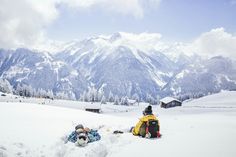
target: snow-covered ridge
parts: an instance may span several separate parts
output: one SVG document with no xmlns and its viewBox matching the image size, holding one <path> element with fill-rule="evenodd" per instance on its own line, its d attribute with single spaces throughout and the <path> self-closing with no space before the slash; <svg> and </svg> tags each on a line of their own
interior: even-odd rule
<svg viewBox="0 0 236 157">
<path fill-rule="evenodd" d="M 195 100 L 189 101 L 187 103 L 183 103 L 184 106 L 187 107 L 193 107 L 210 108 L 236 108 L 236 100 L 235 95 L 236 97 L 236 91 L 222 91 L 222 92 L 215 94 L 200 98 Z"/>
<path fill-rule="evenodd" d="M 65 50 L 58 54 L 58 57 L 74 67 L 75 68 L 82 73 L 99 88 L 105 83 L 109 86 L 110 80 L 112 80 L 112 84 L 120 84 L 120 82 L 114 82 L 115 79 L 114 72 L 120 73 L 122 75 L 117 76 L 118 80 L 128 80 L 124 87 L 119 86 L 117 87 L 123 91 L 117 94 L 126 95 L 132 96 L 134 93 L 125 92 L 122 88 L 127 88 L 128 84 L 131 84 L 133 90 L 138 92 L 139 96 L 144 97 L 142 89 L 146 87 L 140 87 L 141 82 L 137 82 L 137 77 L 141 77 L 144 82 L 144 74 L 148 79 L 148 87 L 154 85 L 150 82 L 155 82 L 154 89 L 146 90 L 145 93 L 155 93 L 164 95 L 193 93 L 197 94 L 202 91 L 206 94 L 209 92 L 218 92 L 222 89 L 233 89 L 236 87 L 234 81 L 236 77 L 232 74 L 236 73 L 235 62 L 222 57 L 217 59 L 204 59 L 197 55 L 189 56 L 185 55 L 181 50 L 185 45 L 178 43 L 174 43 L 171 45 L 164 45 L 161 41 L 161 36 L 157 34 L 141 33 L 143 34 L 134 34 L 122 32 L 118 32 L 113 35 L 92 37 L 76 43 L 72 46 L 65 49 Z M 231 72 L 225 74 L 225 70 L 219 67 L 222 62 L 229 63 L 229 68 Z M 208 78 L 211 82 L 209 86 L 205 86 Z M 190 81 L 193 80 L 202 86 L 196 85 Z M 109 88 L 108 90 L 117 93 L 115 89 Z M 131 72 L 136 77 L 129 76 Z M 197 86 L 201 89 L 194 90 Z M 125 65 L 119 68 L 118 65 Z M 112 79 L 107 80 L 106 80 L 107 77 Z M 230 62 L 234 62 L 231 66 Z M 165 94 L 160 90 L 164 90 Z M 125 73 L 127 69 L 128 74 Z"/>
<path fill-rule="evenodd" d="M 162 43 L 160 35 L 147 33 L 135 34 L 119 32 L 112 35 L 91 37 L 81 41 L 73 41 L 62 46 L 61 51 L 53 55 L 46 52 L 41 53 L 26 49 L 6 50 L 0 49 L 0 78 L 6 78 L 14 87 L 19 83 L 27 84 L 35 88 L 42 88 L 45 90 L 52 90 L 55 94 L 64 92 L 70 99 L 78 99 L 84 91 L 88 90 L 89 86 L 93 85 L 98 90 L 103 90 L 106 98 L 111 91 L 115 95 L 122 97 L 127 96 L 131 98 L 136 94 L 141 99 L 145 101 L 149 95 L 154 99 L 171 95 L 205 95 L 218 92 L 222 90 L 236 90 L 236 62 L 232 59 L 221 57 L 214 57 L 210 59 L 205 59 L 197 55 L 189 56 L 185 55 L 181 50 L 184 45 L 180 43 L 175 43 L 171 45 L 167 45 Z"/>
<path fill-rule="evenodd" d="M 153 52 L 153 50 L 158 51 L 165 52 L 168 56 L 173 50 L 175 46 L 175 53 L 171 53 L 172 58 L 174 55 L 176 59 L 180 54 L 185 52 L 180 52 L 179 48 L 182 44 L 181 43 L 165 44 L 160 40 L 161 38 L 161 34 L 155 33 L 144 33 L 136 34 L 124 32 L 116 32 L 116 33 L 109 35 L 101 35 L 99 36 L 89 37 L 84 40 L 78 41 L 80 40 L 74 40 L 65 44 L 61 50 L 62 51 L 68 50 L 69 49 L 73 52 L 77 51 L 82 48 L 83 45 L 90 44 L 91 47 L 93 43 L 96 47 L 102 48 L 107 47 L 109 47 L 109 49 L 115 49 L 120 46 L 128 47 L 130 49 L 135 50 L 134 52 L 138 50 L 143 52 L 149 54 Z M 72 56 L 75 53 L 71 53 Z"/>
<path fill-rule="evenodd" d="M 0 53 L 6 56 L 2 59 L 0 63 L 0 74 L 1 78 L 8 80 L 15 89 L 18 84 L 23 84 L 31 87 L 35 89 L 42 89 L 48 91 L 54 91 L 55 95 L 61 91 L 68 94 L 68 98 L 72 99 L 76 99 L 75 95 L 76 91 L 81 91 L 81 88 L 76 90 L 72 91 L 72 87 L 76 84 L 82 83 L 80 87 L 86 86 L 86 82 L 78 72 L 70 66 L 64 62 L 60 60 L 56 60 L 54 56 L 46 52 L 41 53 L 32 51 L 27 49 L 17 49 L 14 51 L 6 51 L 2 50 Z M 71 91 L 73 94 L 70 95 Z"/>
</svg>

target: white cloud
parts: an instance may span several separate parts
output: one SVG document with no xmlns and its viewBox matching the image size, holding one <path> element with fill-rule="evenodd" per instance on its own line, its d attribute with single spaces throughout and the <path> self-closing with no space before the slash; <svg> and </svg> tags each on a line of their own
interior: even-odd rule
<svg viewBox="0 0 236 157">
<path fill-rule="evenodd" d="M 0 0 L 0 48 L 12 48 L 21 46 L 34 48 L 47 45 L 54 42 L 46 37 L 45 30 L 52 22 L 60 16 L 60 13 L 57 7 L 57 4 L 66 5 L 71 8 L 78 9 L 92 9 L 96 7 L 106 11 L 125 15 L 130 15 L 139 18 L 143 18 L 145 9 L 153 5 L 158 6 L 161 0 Z M 188 54 L 196 53 L 209 56 L 221 55 L 233 57 L 236 57 L 236 35 L 228 33 L 222 28 L 216 28 L 202 34 L 191 43 L 185 43 L 177 47 L 175 46 L 171 46 Z M 134 34 L 127 34 L 123 33 L 127 40 L 126 42 L 131 41 L 130 44 L 134 43 L 138 45 L 142 45 L 146 43 L 144 46 L 139 46 L 142 48 L 154 48 L 158 49 L 162 48 L 169 47 L 167 43 L 161 41 L 161 35 L 159 34 L 142 33 L 138 35 Z"/>
<path fill-rule="evenodd" d="M 174 58 L 178 57 L 181 53 L 183 53 L 189 56 L 193 55 L 194 54 L 198 54 L 202 56 L 209 57 L 218 56 L 218 55 L 227 57 L 236 58 L 236 34 L 233 34 L 226 32 L 224 28 L 217 28 L 201 34 L 191 42 L 187 43 L 179 42 L 169 42 L 163 41 L 161 37 L 163 35 L 156 33 L 139 33 L 141 34 L 123 33 L 122 31 L 121 35 L 123 36 L 122 40 L 117 40 L 118 44 L 122 43 L 123 44 L 129 45 L 145 51 L 146 50 L 148 50 L 155 49 L 164 53 L 169 56 L 169 57 Z"/>
<path fill-rule="evenodd" d="M 62 5 L 66 5 L 71 8 L 78 9 L 92 9 L 96 7 L 106 11 L 126 15 L 131 15 L 137 18 L 142 18 L 144 13 L 144 8 L 143 3 L 155 4 L 157 7 L 161 0 L 1 0 L 0 3 L 0 48 L 10 48 L 22 46 L 27 46 L 25 47 L 33 46 L 36 44 L 44 42 L 49 39 L 46 38 L 45 29 L 60 15 L 57 6 L 58 4 Z"/>
<path fill-rule="evenodd" d="M 162 44 L 161 39 L 161 34 L 157 33 L 146 33 L 146 32 L 138 34 L 131 33 L 119 32 L 119 34 L 122 37 L 119 39 L 114 41 L 113 44 L 116 45 L 124 45 L 139 49 L 139 50 L 146 51 L 154 49 L 156 49 L 156 47 L 160 48 Z M 114 35 L 118 35 L 118 34 L 115 34 L 109 38 L 113 38 Z"/>
<path fill-rule="evenodd" d="M 224 28 L 215 28 L 217 29 L 213 29 L 210 31 L 202 34 L 189 45 L 190 46 L 185 47 L 185 52 L 187 53 L 191 52 L 192 53 L 196 53 L 202 55 L 208 56 L 212 56 L 221 55 L 229 57 L 236 57 L 236 36 L 225 31 Z"/>
<path fill-rule="evenodd" d="M 23 45 L 21 46 L 30 45 L 44 39 L 44 33 L 43 28 L 52 22 L 57 17 L 58 13 L 53 2 L 47 1 L 46 0 L 41 2 L 34 0 L 20 0 L 22 1 L 14 0 L 1 0 L 0 5 L 0 47 L 5 48 L 12 48 L 16 46 Z"/>
<path fill-rule="evenodd" d="M 146 32 L 138 34 L 130 33 L 120 32 L 119 34 L 123 37 L 123 39 L 122 37 L 124 43 L 131 41 L 138 44 L 145 43 L 151 43 L 149 44 L 153 45 L 157 42 L 159 42 L 162 36 L 161 34 L 157 33 L 146 33 Z"/>
</svg>

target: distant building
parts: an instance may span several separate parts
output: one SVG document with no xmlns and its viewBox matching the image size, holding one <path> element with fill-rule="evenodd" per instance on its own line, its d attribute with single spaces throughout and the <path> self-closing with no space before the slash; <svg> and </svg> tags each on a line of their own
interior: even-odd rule
<svg viewBox="0 0 236 157">
<path fill-rule="evenodd" d="M 182 104 L 182 102 L 174 98 L 170 97 L 166 97 L 160 100 L 160 106 L 163 108 L 168 108 L 177 106 L 181 106 Z"/>
<path fill-rule="evenodd" d="M 136 104 L 137 102 L 137 101 L 132 99 L 128 99 L 128 106 L 132 106 Z"/>
<path fill-rule="evenodd" d="M 93 112 L 97 113 L 101 113 L 101 106 L 100 105 L 92 104 L 90 105 L 86 105 L 85 107 L 85 111 Z"/>
</svg>

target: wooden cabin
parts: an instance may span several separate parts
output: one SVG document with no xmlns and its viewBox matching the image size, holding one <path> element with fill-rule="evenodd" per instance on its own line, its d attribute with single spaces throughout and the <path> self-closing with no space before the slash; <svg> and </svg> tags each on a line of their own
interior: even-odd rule
<svg viewBox="0 0 236 157">
<path fill-rule="evenodd" d="M 172 107 L 181 106 L 182 104 L 182 102 L 172 97 L 166 97 L 160 100 L 160 106 L 163 108 L 168 108 Z"/>
<path fill-rule="evenodd" d="M 90 105 L 86 105 L 85 107 L 85 111 L 87 111 L 97 113 L 101 113 L 101 106 L 99 105 L 92 104 Z"/>
</svg>

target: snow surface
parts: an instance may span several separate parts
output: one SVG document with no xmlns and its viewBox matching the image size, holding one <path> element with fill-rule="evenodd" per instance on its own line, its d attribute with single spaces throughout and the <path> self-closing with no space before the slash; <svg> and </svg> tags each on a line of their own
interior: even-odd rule
<svg viewBox="0 0 236 157">
<path fill-rule="evenodd" d="M 134 136 L 130 133 L 119 134 L 117 135 L 111 134 L 115 129 L 126 131 L 138 121 L 142 114 L 142 110 L 149 104 L 141 103 L 137 106 L 118 106 L 110 104 L 101 105 L 103 113 L 99 114 L 84 111 L 84 106 L 88 104 L 82 102 L 61 100 L 29 99 L 25 99 L 11 95 L 4 96 L 0 96 L 0 157 L 11 157 L 15 156 L 30 157 L 73 157 L 78 156 L 101 157 L 110 156 L 114 157 L 119 156 L 141 156 L 182 157 L 235 157 L 236 153 L 236 92 L 224 92 L 209 96 L 183 103 L 183 107 L 178 107 L 167 109 L 163 109 L 153 105 L 153 112 L 158 115 L 160 120 L 162 139 L 147 139 Z M 71 143 L 64 144 L 63 140 L 74 128 L 77 123 L 81 123 L 91 128 L 100 128 L 99 131 L 102 137 L 100 141 L 88 144 L 86 147 L 78 147 Z"/>
</svg>

